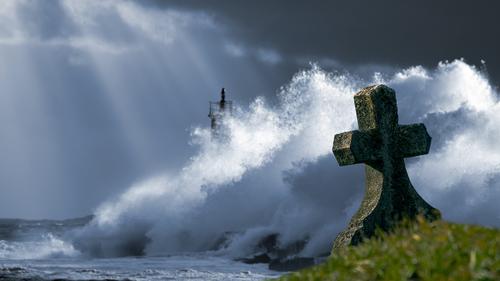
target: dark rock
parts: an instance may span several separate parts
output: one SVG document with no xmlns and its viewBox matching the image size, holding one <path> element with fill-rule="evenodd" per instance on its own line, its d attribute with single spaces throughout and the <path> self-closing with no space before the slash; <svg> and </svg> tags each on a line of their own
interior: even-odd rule
<svg viewBox="0 0 500 281">
<path fill-rule="evenodd" d="M 279 234 L 273 233 L 275 234 L 271 234 L 264 237 L 258 242 L 257 247 L 259 249 L 261 249 L 269 253 L 274 253 L 277 249 L 277 245 Z"/>
<path fill-rule="evenodd" d="M 275 233 L 264 237 L 258 242 L 256 251 L 258 252 L 260 251 L 268 254 L 269 256 L 281 259 L 291 256 L 294 256 L 300 253 L 304 248 L 307 243 L 308 239 L 303 239 L 292 242 L 285 245 L 279 245 L 279 241 L 280 235 Z"/>
<path fill-rule="evenodd" d="M 315 259 L 310 257 L 292 257 L 294 258 L 278 259 L 274 260 L 269 263 L 269 268 L 270 270 L 281 271 L 293 271 L 302 269 L 308 267 L 313 266 L 315 263 Z"/>
<path fill-rule="evenodd" d="M 307 243 L 307 239 L 301 239 L 285 245 L 280 245 L 279 242 L 280 234 L 275 233 L 264 236 L 260 239 L 255 248 L 254 252 L 260 253 L 249 257 L 242 258 L 237 260 L 248 264 L 263 263 L 269 263 L 273 270 L 285 271 L 298 269 L 310 265 L 310 259 L 314 262 L 314 258 L 296 257 L 304 248 Z"/>
<path fill-rule="evenodd" d="M 238 233 L 236 232 L 225 231 L 220 237 L 218 237 L 209 249 L 213 251 L 219 250 L 223 249 L 227 247 L 231 241 L 231 239 Z"/>
<path fill-rule="evenodd" d="M 283 258 L 291 256 L 294 256 L 300 253 L 304 248 L 307 243 L 308 239 L 304 239 L 302 240 L 298 240 L 288 244 L 282 248 L 277 248 L 276 253 L 278 257 L 279 258 Z"/>
<path fill-rule="evenodd" d="M 245 258 L 237 260 L 248 264 L 266 263 L 270 263 L 271 261 L 271 259 L 268 254 L 264 253 L 263 254 L 259 254 L 254 256 L 250 258 Z"/>
</svg>

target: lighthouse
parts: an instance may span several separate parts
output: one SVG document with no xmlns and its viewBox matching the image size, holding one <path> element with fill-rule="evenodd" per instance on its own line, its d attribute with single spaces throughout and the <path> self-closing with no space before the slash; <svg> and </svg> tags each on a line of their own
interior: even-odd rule
<svg viewBox="0 0 500 281">
<path fill-rule="evenodd" d="M 212 136 L 216 136 L 220 134 L 220 127 L 222 123 L 224 116 L 232 114 L 232 101 L 226 100 L 225 94 L 225 88 L 222 88 L 220 93 L 221 99 L 217 102 L 209 102 L 209 112 L 208 116 L 211 120 L 211 124 Z"/>
</svg>

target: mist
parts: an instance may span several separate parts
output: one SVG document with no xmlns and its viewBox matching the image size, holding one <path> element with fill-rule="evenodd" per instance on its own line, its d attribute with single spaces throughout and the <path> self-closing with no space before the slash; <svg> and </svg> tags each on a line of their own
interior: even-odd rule
<svg viewBox="0 0 500 281">
<path fill-rule="evenodd" d="M 100 254 L 113 256 L 123 254 L 124 246 L 141 244 L 145 253 L 150 255 L 191 251 L 207 251 L 224 232 L 237 232 L 222 253 L 237 257 L 251 254 L 260 240 L 269 235 L 278 233 L 281 245 L 285 246 L 298 240 L 308 241 L 301 254 L 307 256 L 322 255 L 329 248 L 333 237 L 342 229 L 358 206 L 363 190 L 362 166 L 341 168 L 334 162 L 331 154 L 332 136 L 337 133 L 356 128 L 352 96 L 366 84 L 385 83 L 398 91 L 400 123 L 424 122 L 434 140 L 429 154 L 407 161 L 409 174 L 420 194 L 434 206 L 441 210 L 444 219 L 456 222 L 498 226 L 500 222 L 496 204 L 499 194 L 496 180 L 500 163 L 495 140 L 499 131 L 492 123 L 497 114 L 498 95 L 480 71 L 460 60 L 441 63 L 433 71 L 417 66 L 390 74 L 375 73 L 371 81 L 362 81 L 348 74 L 340 75 L 326 72 L 316 65 L 295 75 L 289 83 L 280 89 L 278 106 L 269 106 L 260 96 L 247 108 L 238 108 L 234 117 L 226 119 L 225 128 L 227 137 L 220 141 L 210 138 L 210 130 L 206 128 L 193 129 L 193 143 L 198 145 L 198 150 L 187 164 L 176 173 L 163 175 L 135 185 L 115 200 L 102 205 L 96 213 L 96 219 L 80 233 L 78 238 L 84 249 L 98 247 Z M 479 131 L 484 137 L 480 140 L 476 139 Z M 115 242 L 101 244 L 102 240 Z"/>
</svg>

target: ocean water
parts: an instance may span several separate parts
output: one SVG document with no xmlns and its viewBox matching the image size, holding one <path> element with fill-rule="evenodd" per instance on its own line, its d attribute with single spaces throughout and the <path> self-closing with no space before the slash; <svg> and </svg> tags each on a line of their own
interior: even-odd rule
<svg viewBox="0 0 500 281">
<path fill-rule="evenodd" d="M 82 226 L 87 222 L 89 218 L 61 221 L 50 221 L 0 220 L 0 280 L 262 280 L 277 277 L 284 273 L 268 270 L 267 265 L 263 264 L 248 265 L 214 253 L 204 252 L 188 254 L 157 256 L 125 257 L 113 258 L 94 258 L 83 255 L 69 242 L 65 240 L 66 233 Z"/>
<path fill-rule="evenodd" d="M 268 270 L 266 265 L 250 265 L 238 262 L 225 258 L 211 256 L 207 253 L 197 255 L 176 255 L 165 257 L 137 257 L 102 259 L 68 258 L 55 258 L 14 260 L 10 259 L 0 259 L 0 280 L 130 280 L 262 280 L 277 277 L 282 273 L 275 272 Z"/>
</svg>

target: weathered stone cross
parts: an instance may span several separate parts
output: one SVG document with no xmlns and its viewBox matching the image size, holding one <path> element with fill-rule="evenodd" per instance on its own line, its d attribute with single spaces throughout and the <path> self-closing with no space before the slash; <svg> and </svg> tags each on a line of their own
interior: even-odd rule
<svg viewBox="0 0 500 281">
<path fill-rule="evenodd" d="M 413 218 L 420 214 L 430 220 L 438 219 L 441 213 L 421 198 L 411 184 L 405 167 L 404 158 L 427 154 L 430 148 L 431 138 L 428 134 L 424 124 L 398 125 L 397 103 L 394 90 L 384 85 L 375 85 L 363 89 L 355 95 L 354 99 L 359 130 L 347 132 L 335 135 L 333 147 L 333 152 L 340 166 L 361 163 L 365 163 L 366 185 L 365 195 L 360 208 L 351 220 L 348 227 L 337 236 L 335 240 L 333 250 L 350 245 L 357 245 L 363 238 L 372 236 L 377 228 L 388 230 L 396 224 L 402 218 Z"/>
</svg>

